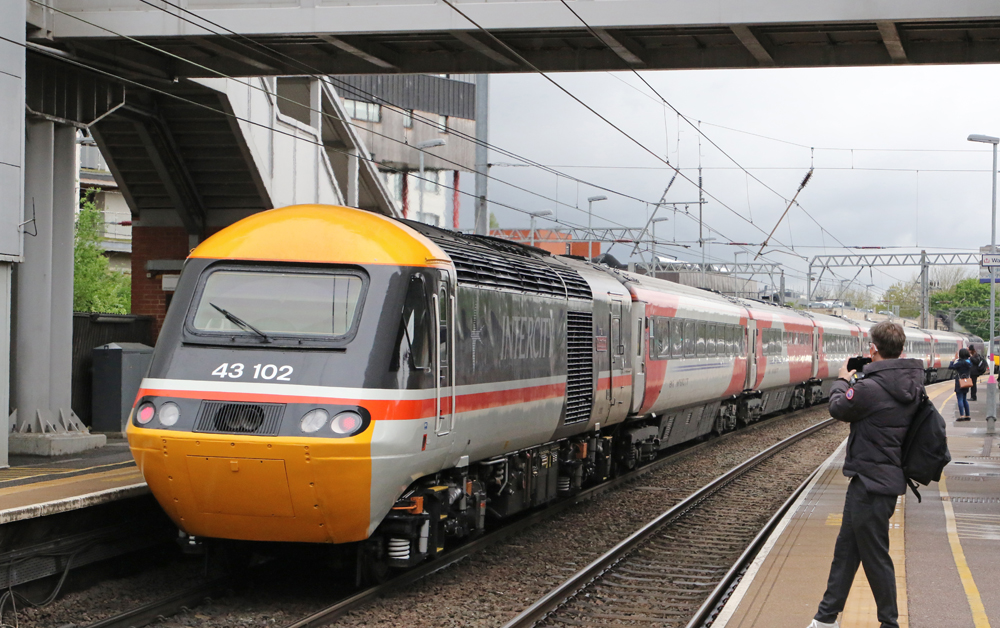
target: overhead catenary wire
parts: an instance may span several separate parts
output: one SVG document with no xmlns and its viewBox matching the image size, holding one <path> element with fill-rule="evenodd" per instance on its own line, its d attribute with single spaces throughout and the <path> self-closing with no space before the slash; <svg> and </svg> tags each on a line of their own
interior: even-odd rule
<svg viewBox="0 0 1000 628">
<path fill-rule="evenodd" d="M 123 37 L 147 48 L 212 73 L 221 78 L 231 80 L 250 89 L 261 91 L 280 100 L 286 101 L 304 109 L 335 120 L 342 122 L 355 128 L 372 134 L 393 142 L 408 146 L 424 153 L 428 150 L 418 148 L 394 137 L 381 133 L 363 125 L 347 120 L 321 109 L 314 109 L 309 106 L 272 92 L 251 83 L 226 74 L 155 46 L 120 33 L 66 12 L 53 8 L 52 10 L 66 15 L 91 26 L 98 28 L 117 36 Z M 565 203 L 519 185 L 491 176 L 487 174 L 487 178 L 520 191 L 536 196 L 544 200 L 581 212 L 584 211 L 577 206 Z M 599 189 L 604 189 L 608 192 L 640 202 L 648 202 L 643 199 L 625 194 L 619 191 L 604 188 L 586 181 L 586 184 Z M 440 156 L 433 155 L 444 162 L 460 168 L 463 164 Z M 524 161 L 521 157 L 500 149 L 501 154 Z M 439 123 L 422 117 L 424 123 L 439 128 Z M 327 81 L 332 80 L 329 76 L 316 75 L 317 79 Z M 609 220 L 608 222 L 624 227 L 625 225 Z M 38 0 L 29 0 L 37 4 L 43 4 Z M 407 174 L 408 170 L 400 170 L 400 174 Z M 195 26 L 203 27 L 181 17 Z M 148 4 L 145 0 L 139 0 Z"/>
<path fill-rule="evenodd" d="M 167 0 L 163 0 L 164 4 L 167 4 L 185 13 L 192 15 L 196 17 L 204 22 L 211 24 L 219 28 L 221 28 L 238 37 L 249 41 L 256 47 L 263 48 L 268 51 L 269 55 L 273 58 L 275 56 L 269 53 L 274 53 L 292 61 L 297 64 L 301 67 L 305 67 L 312 71 L 316 71 L 315 68 L 311 68 L 305 64 L 300 63 L 295 59 L 285 54 L 263 45 L 253 41 L 248 38 L 222 26 L 187 9 Z M 501 183 L 528 193 L 533 194 L 540 197 L 553 202 L 557 205 L 563 205 L 569 207 L 578 211 L 582 211 L 577 206 L 573 205 L 569 205 L 561 202 L 557 199 L 551 199 L 531 190 L 518 186 L 512 184 L 506 181 L 490 177 L 492 179 L 496 180 Z M 384 102 L 388 102 L 369 93 L 359 89 L 353 86 L 350 86 L 350 90 L 358 92 L 362 92 L 373 98 L 373 100 L 381 100 Z M 378 133 L 371 129 L 367 127 L 360 127 L 369 132 L 394 141 L 399 141 L 394 138 L 388 137 L 383 134 Z M 189 23 L 205 30 L 214 34 L 219 34 L 199 24 L 196 24 L 185 18 L 181 18 Z M 149 6 L 165 11 L 166 9 L 153 4 L 147 0 L 139 0 L 141 1 Z M 526 161 L 523 157 L 507 152 L 506 154 L 511 157 L 522 161 Z M 424 123 L 433 125 L 437 127 L 437 123 L 432 121 L 427 120 L 423 120 Z M 602 186 L 597 186 L 592 184 L 588 182 L 588 184 L 598 189 L 607 189 Z M 620 194 L 619 192 L 612 190 L 607 190 L 611 193 Z M 565 176 L 564 173 L 556 173 L 556 176 Z M 243 46 L 249 48 L 246 44 L 242 44 L 242 42 L 238 42 Z M 328 80 L 333 80 L 332 77 L 324 77 Z M 444 160 L 448 163 L 456 163 L 449 160 Z M 465 138 L 470 138 L 465 134 L 457 134 L 467 137 Z M 500 150 L 501 154 L 503 154 L 507 151 Z M 679 172 L 680 171 L 675 171 L 675 177 Z M 472 139 L 472 141 L 479 142 L 479 140 Z M 415 117 L 423 119 L 420 115 Z M 679 116 L 681 115 L 679 111 L 676 112 Z M 751 218 L 750 223 L 753 224 L 752 217 Z M 614 221 L 608 221 L 615 225 Z M 578 185 L 581 180 L 577 179 Z M 541 167 L 540 163 L 535 165 Z M 345 121 L 345 123 L 354 124 L 349 122 Z M 636 200 L 640 200 L 642 203 L 641 199 L 634 199 Z M 354 125 L 355 127 L 360 126 L 358 125 Z M 324 111 L 319 113 L 325 113 Z M 717 148 L 721 149 L 716 145 Z M 736 163 L 734 159 L 734 163 Z M 725 205 L 724 203 L 721 204 Z"/>
<path fill-rule="evenodd" d="M 169 55 L 174 57 L 180 60 L 202 68 L 215 73 L 222 76 L 224 78 L 229 78 L 238 82 L 241 82 L 236 79 L 232 79 L 232 77 L 230 77 L 222 73 L 218 72 L 206 67 L 191 61 L 178 56 L 166 51 L 163 51 L 147 43 L 136 40 L 133 40 L 137 43 L 161 52 L 161 53 Z M 91 23 L 78 17 L 78 16 L 67 14 L 67 16 L 72 17 L 76 19 L 89 24 L 98 28 L 100 28 L 109 32 L 118 35 L 115 32 L 96 24 Z M 501 203 L 494 201 L 490 201 L 493 203 L 498 206 L 505 207 L 507 207 L 516 211 L 518 211 L 522 213 L 529 214 L 530 212 Z M 730 211 L 732 211 L 738 215 L 740 215 L 736 212 L 730 208 L 720 201 L 719 201 L 722 205 L 727 207 Z M 572 208 L 579 210 L 577 207 L 561 203 L 559 203 Z M 725 237 L 725 236 L 716 230 L 711 230 L 723 237 Z M 611 224 L 616 224 L 615 221 L 610 221 L 612 220 L 604 219 L 608 222 L 613 223 Z M 399 170 L 395 169 L 388 169 L 391 171 L 400 172 Z M 665 246 L 669 246 L 669 243 L 665 242 L 662 244 Z M 609 190 L 613 193 L 622 194 L 613 190 Z M 647 202 L 649 201 L 644 201 L 641 199 L 636 199 L 634 200 L 638 200 L 641 202 Z M 599 189 L 604 189 L 600 186 L 593 186 Z M 455 189 L 450 186 L 445 186 L 446 188 L 453 189 Z M 32 2 L 38 2 L 38 0 L 32 0 Z M 201 29 L 205 27 L 198 25 Z M 365 128 L 370 132 L 373 130 Z M 301 106 L 301 103 L 295 103 L 300 106 Z M 462 194 L 469 195 L 468 193 L 461 192 L 464 193 Z M 374 160 L 366 159 L 369 161 L 373 161 Z M 501 180 L 502 183 L 508 183 L 506 182 L 505 182 Z M 351 124 L 350 123 L 346 121 L 343 122 Z M 557 220 L 552 222 L 557 222 L 557 225 L 558 224 Z M 569 223 L 562 223 L 565 224 L 571 224 Z M 60 10 L 56 9 L 54 10 L 58 11 Z M 336 151 L 339 152 L 344 152 L 342 151 Z M 517 186 L 511 186 L 514 187 L 519 187 Z M 532 191 L 524 190 L 530 192 Z M 304 138 L 299 138 L 302 139 L 306 139 Z M 151 5 L 149 6 L 153 6 L 155 5 Z M 204 30 L 208 30 L 210 29 L 206 29 Z M 132 39 L 134 38 L 130 38 L 128 39 Z M 419 180 L 419 177 L 415 177 L 418 178 Z M 188 13 L 190 13 L 189 10 Z M 676 169 L 675 172 L 677 172 Z M 745 217 L 744 220 L 746 220 Z M 435 125 L 436 127 L 436 122 Z"/>
<path fill-rule="evenodd" d="M 490 201 L 496 205 L 502 207 L 506 207 L 515 211 L 527 214 L 527 211 L 507 204 L 494 201 Z M 536 192 L 522 188 L 512 185 L 505 181 L 499 180 L 502 183 L 509 185 L 517 189 L 520 189 L 526 192 L 538 195 Z M 737 212 L 724 203 L 718 200 L 720 199 L 714 199 L 720 202 L 720 204 L 730 211 L 739 215 Z M 567 176 L 563 173 L 557 173 L 557 176 L 565 176 L 570 179 L 575 179 L 579 183 L 581 180 L 577 178 Z M 406 171 L 401 171 L 397 169 L 391 168 L 386 168 L 387 170 L 404 174 Z M 722 233 L 714 229 L 710 229 L 710 231 L 718 234 L 723 237 L 725 237 Z M 562 203 L 559 203 L 559 201 L 554 201 L 562 205 L 564 205 L 576 209 L 580 209 L 574 206 Z M 242 119 L 237 116 L 232 116 L 252 124 L 256 124 L 251 121 Z M 622 194 L 615 190 L 608 190 L 612 193 L 619 194 Z M 175 97 L 177 96 L 173 94 L 166 93 L 164 94 L 168 96 Z M 144 88 L 148 88 L 148 86 L 140 84 L 136 84 L 139 86 Z M 335 152 L 339 152 L 343 153 L 345 151 L 339 151 L 335 149 L 329 149 Z M 471 196 L 470 194 L 459 191 L 461 193 L 467 196 Z M 225 112 L 222 112 L 213 108 L 212 109 L 217 112 L 225 114 Z M 306 138 L 296 137 L 298 139 L 308 141 Z M 443 186 L 449 189 L 455 189 L 450 186 Z M 665 242 L 662 244 L 669 247 L 669 243 Z M 343 121 L 348 124 L 352 124 L 353 126 L 357 126 L 350 122 Z M 366 131 L 372 132 L 372 129 L 365 128 Z M 642 201 L 642 199 L 634 199 L 643 202 L 649 202 L 647 201 Z M 589 182 L 584 183 L 588 185 L 594 185 Z M 602 189 L 600 186 L 595 185 L 598 189 Z M 116 75 L 108 73 L 109 76 L 114 76 Z M 366 159 L 366 161 L 375 161 L 370 159 Z M 571 224 L 573 223 L 568 223 L 562 222 L 562 224 Z M 516 156 L 515 158 L 521 159 L 520 156 Z M 741 216 L 739 216 L 744 220 L 747 219 Z M 187 62 L 191 62 L 187 60 L 181 59 Z M 559 223 L 562 221 L 552 221 Z M 675 169 L 675 174 L 679 174 L 678 173 Z M 199 103 L 191 103 L 196 105 Z M 340 117 L 333 116 L 338 119 Z M 419 179 L 421 177 L 413 177 Z M 607 222 L 615 222 L 610 220 Z M 752 224 L 752 221 L 747 221 Z M 259 124 L 258 124 L 258 126 L 264 126 Z M 293 134 L 286 134 L 291 136 Z M 546 200 L 552 200 L 551 198 Z M 19 43 L 17 42 L 11 42 L 14 43 Z M 231 77 L 225 77 L 228 78 L 233 78 Z M 317 142 L 311 142 L 314 143 L 319 143 Z M 71 17 L 76 17 L 75 15 Z M 608 188 L 603 188 L 604 190 Z M 278 131 L 279 133 L 282 131 Z M 31 1 L 37 1 L 33 0 Z M 545 197 L 541 195 L 540 196 Z M 235 80 L 237 79 L 232 79 Z"/>
<path fill-rule="evenodd" d="M 271 47 L 256 41 L 200 15 L 169 0 L 159 0 L 164 5 L 172 7 L 185 14 L 193 16 L 242 40 L 247 40 L 249 44 L 237 40 L 236 43 L 247 49 L 261 49 L 273 59 L 278 60 L 279 57 L 307 70 L 312 77 L 333 82 L 345 86 L 349 91 L 366 96 L 376 103 L 395 111 L 409 113 L 415 120 L 432 127 L 440 126 L 438 122 L 395 104 L 375 94 L 331 76 L 324 74 L 317 69 L 293 57 Z M 549 172 L 559 177 L 565 178 L 617 196 L 642 203 L 648 201 L 594 182 L 582 180 L 566 173 L 556 171 L 552 168 L 509 150 L 457 130 L 449 130 L 449 134 L 471 143 L 483 146 L 506 157 L 520 161 L 527 165 Z M 348 122 L 356 127 L 398 143 L 406 143 L 376 132 L 368 127 Z M 215 35 L 221 34 L 182 16 L 176 16 L 184 21 Z M 143 3 L 173 16 L 164 6 L 159 6 L 148 0 L 139 0 Z M 490 179 L 539 196 L 539 194 L 513 185 L 503 180 L 486 175 Z M 546 200 L 580 211 L 580 207 L 563 203 L 555 199 L 540 196 Z M 139 42 L 147 46 L 152 46 L 143 42 Z M 295 103 L 300 106 L 306 106 L 299 103 Z"/>
</svg>

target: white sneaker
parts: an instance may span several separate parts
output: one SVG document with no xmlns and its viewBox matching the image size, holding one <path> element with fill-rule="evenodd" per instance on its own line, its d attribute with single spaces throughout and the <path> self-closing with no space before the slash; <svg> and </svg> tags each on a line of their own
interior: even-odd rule
<svg viewBox="0 0 1000 628">
<path fill-rule="evenodd" d="M 835 621 L 832 623 L 826 623 L 813 619 L 811 623 L 806 628 L 840 628 L 839 621 Z"/>
</svg>

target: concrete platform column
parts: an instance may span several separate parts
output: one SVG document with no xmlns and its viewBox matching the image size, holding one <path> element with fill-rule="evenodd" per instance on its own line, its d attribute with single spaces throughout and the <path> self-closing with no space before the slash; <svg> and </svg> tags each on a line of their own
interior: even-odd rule
<svg viewBox="0 0 1000 628">
<path fill-rule="evenodd" d="M 105 445 L 104 435 L 91 435 L 70 408 L 71 378 L 73 259 L 73 227 L 75 220 L 77 166 L 76 161 L 75 130 L 71 127 L 59 128 L 51 121 L 28 120 L 26 124 L 25 157 L 25 215 L 29 221 L 25 227 L 24 261 L 18 268 L 17 302 L 15 400 L 17 408 L 11 416 L 10 452 L 43 455 L 67 454 Z"/>
<path fill-rule="evenodd" d="M 51 333 L 50 350 L 50 406 L 54 409 L 69 409 L 71 405 L 72 355 L 72 326 L 74 271 L 74 231 L 79 195 L 77 181 L 79 175 L 78 156 L 76 145 L 76 128 L 68 126 L 56 126 L 54 133 L 53 201 L 52 232 Z"/>
</svg>

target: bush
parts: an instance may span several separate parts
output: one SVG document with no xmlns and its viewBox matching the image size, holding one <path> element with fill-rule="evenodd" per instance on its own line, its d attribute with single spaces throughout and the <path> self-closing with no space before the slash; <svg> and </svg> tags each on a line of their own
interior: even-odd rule
<svg viewBox="0 0 1000 628">
<path fill-rule="evenodd" d="M 131 278 L 126 274 L 111 270 L 101 244 L 101 236 L 104 219 L 102 212 L 97 209 L 92 199 L 95 190 L 88 190 L 77 218 L 74 243 L 74 288 L 73 303 L 74 311 L 127 314 L 131 312 Z"/>
</svg>

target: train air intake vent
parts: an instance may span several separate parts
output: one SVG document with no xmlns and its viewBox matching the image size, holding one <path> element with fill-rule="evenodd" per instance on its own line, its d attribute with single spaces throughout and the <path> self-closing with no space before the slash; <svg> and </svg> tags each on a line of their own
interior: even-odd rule
<svg viewBox="0 0 1000 628">
<path fill-rule="evenodd" d="M 567 399 L 565 424 L 584 422 L 589 419 L 593 401 L 593 329 L 592 312 L 568 312 L 567 331 Z"/>
<path fill-rule="evenodd" d="M 443 249 L 455 264 L 459 284 L 562 298 L 591 300 L 592 296 L 589 285 L 578 272 L 547 254 L 515 243 L 496 238 L 456 233 L 407 220 L 407 224 L 427 237 Z"/>
<path fill-rule="evenodd" d="M 282 413 L 284 404 L 266 404 L 204 401 L 201 406 L 194 431 L 201 432 L 232 434 L 275 435 L 278 433 Z"/>
</svg>

